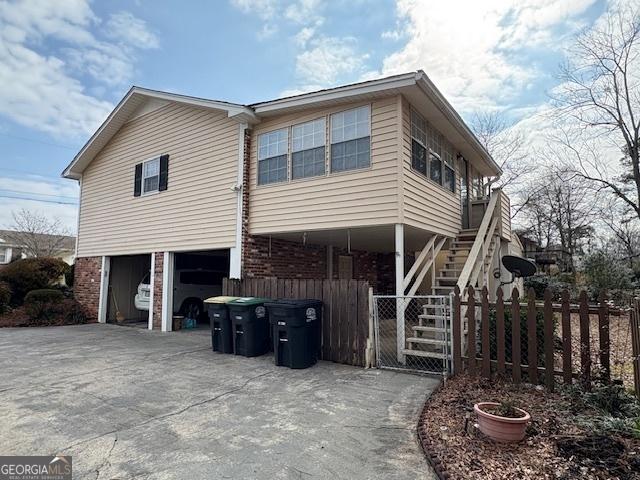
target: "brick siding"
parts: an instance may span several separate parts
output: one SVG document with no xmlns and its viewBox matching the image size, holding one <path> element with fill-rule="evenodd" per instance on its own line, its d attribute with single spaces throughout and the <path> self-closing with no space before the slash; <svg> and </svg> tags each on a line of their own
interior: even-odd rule
<svg viewBox="0 0 640 480">
<path fill-rule="evenodd" d="M 155 255 L 154 281 L 153 302 L 153 329 L 161 330 L 162 321 L 162 301 L 163 279 L 163 266 L 164 252 L 156 252 Z"/>
<path fill-rule="evenodd" d="M 75 262 L 74 281 L 74 295 L 77 301 L 86 309 L 88 317 L 92 320 L 96 321 L 98 317 L 98 310 L 100 291 L 101 269 L 102 257 L 83 257 L 77 258 Z"/>
</svg>

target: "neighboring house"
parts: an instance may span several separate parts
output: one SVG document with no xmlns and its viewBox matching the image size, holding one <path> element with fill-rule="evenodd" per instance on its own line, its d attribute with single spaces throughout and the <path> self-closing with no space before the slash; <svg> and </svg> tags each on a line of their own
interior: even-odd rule
<svg viewBox="0 0 640 480">
<path fill-rule="evenodd" d="M 55 258 L 60 258 L 68 264 L 73 265 L 75 258 L 75 249 L 76 237 L 70 236 L 56 236 L 41 234 L 29 234 L 21 232 L 17 234 L 11 230 L 0 230 L 0 267 L 18 259 L 30 257 L 29 248 L 18 238 L 23 235 L 30 235 L 38 237 L 36 241 L 51 245 L 55 244 L 60 246 L 56 250 Z"/>
<path fill-rule="evenodd" d="M 231 278 L 252 277 L 308 278 L 351 278 L 368 280 L 377 293 L 407 294 L 424 293 L 449 294 L 456 285 L 488 285 L 494 293 L 496 283 L 491 273 L 500 267 L 500 254 L 522 251 L 519 242 L 512 243 L 508 196 L 496 189 L 489 198 L 482 195 L 487 179 L 501 175 L 499 167 L 423 71 L 406 74 L 249 105 L 203 99 L 133 87 L 64 171 L 63 176 L 81 182 L 75 294 L 101 322 L 112 319 L 115 308 L 135 316 L 133 302 L 138 284 L 151 271 L 149 327 L 170 331 L 172 315 L 182 307 L 172 300 L 177 271 L 214 263 Z"/>
</svg>

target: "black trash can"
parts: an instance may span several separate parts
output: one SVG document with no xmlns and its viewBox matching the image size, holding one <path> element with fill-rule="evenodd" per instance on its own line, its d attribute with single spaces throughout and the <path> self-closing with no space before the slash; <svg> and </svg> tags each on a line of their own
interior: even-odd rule
<svg viewBox="0 0 640 480">
<path fill-rule="evenodd" d="M 239 297 L 221 296 L 207 298 L 204 302 L 210 320 L 212 341 L 212 350 L 224 353 L 233 353 L 233 339 L 231 321 L 227 305 L 231 301 L 235 300 Z"/>
<path fill-rule="evenodd" d="M 269 321 L 267 311 L 263 304 L 270 299 L 253 297 L 242 297 L 228 303 L 229 312 L 232 324 L 233 345 L 234 353 L 241 356 L 251 357 L 263 355 L 269 351 Z"/>
<path fill-rule="evenodd" d="M 322 301 L 307 299 L 301 300 L 292 300 L 284 299 L 271 302 L 265 304 L 268 310 L 272 331 L 275 365 L 297 369 L 307 368 L 317 363 L 321 346 L 321 335 Z"/>
</svg>

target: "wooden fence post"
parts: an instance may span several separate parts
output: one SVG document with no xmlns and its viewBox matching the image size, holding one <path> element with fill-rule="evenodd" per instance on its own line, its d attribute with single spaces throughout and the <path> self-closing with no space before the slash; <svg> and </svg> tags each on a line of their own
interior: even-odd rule
<svg viewBox="0 0 640 480">
<path fill-rule="evenodd" d="M 482 288 L 481 299 L 482 304 L 481 309 L 481 328 L 482 364 L 482 376 L 486 378 L 491 378 L 491 367 L 490 342 L 489 319 L 489 311 L 488 290 L 486 286 Z"/>
<path fill-rule="evenodd" d="M 513 381 L 517 384 L 521 382 L 521 346 L 520 323 L 520 311 L 519 296 L 517 288 L 514 288 L 512 292 L 511 318 L 512 328 L 511 342 L 512 352 L 512 375 Z"/>
<path fill-rule="evenodd" d="M 461 356 L 462 344 L 462 329 L 461 306 L 460 290 L 457 285 L 454 290 L 453 319 L 452 335 L 453 339 L 453 368 L 454 374 L 458 374 L 462 373 L 462 360 Z"/>
<path fill-rule="evenodd" d="M 504 375 L 505 371 L 505 333 L 504 310 L 503 289 L 498 287 L 496 306 L 496 328 L 497 350 L 497 373 L 500 375 Z"/>
<path fill-rule="evenodd" d="M 589 308 L 587 294 L 584 290 L 580 294 L 580 304 L 579 308 L 580 324 L 580 341 L 581 363 L 581 383 L 584 390 L 590 390 L 591 386 L 591 360 L 590 349 Z"/>
<path fill-rule="evenodd" d="M 468 290 L 467 308 L 468 328 L 468 345 L 467 349 L 468 355 L 468 371 L 471 376 L 476 375 L 476 338 L 475 292 L 473 287 L 469 285 Z"/>
<path fill-rule="evenodd" d="M 545 370 L 545 382 L 546 386 L 550 391 L 554 391 L 554 341 L 555 337 L 554 332 L 554 324 L 552 300 L 552 294 L 549 289 L 545 289 L 544 296 L 544 348 Z"/>
<path fill-rule="evenodd" d="M 601 291 L 599 296 L 598 315 L 599 350 L 599 356 L 602 376 L 604 381 L 606 384 L 610 383 L 610 321 L 608 307 L 604 291 Z"/>
<path fill-rule="evenodd" d="M 635 393 L 638 399 L 640 399 L 640 298 L 634 298 L 630 319 L 632 334 L 632 348 L 633 356 L 634 378 Z"/>
<path fill-rule="evenodd" d="M 573 380 L 572 349 L 570 307 L 570 298 L 568 290 L 564 289 L 562 293 L 561 298 L 561 313 L 562 335 L 562 343 L 563 353 L 562 357 L 563 371 L 563 383 L 566 385 L 571 385 Z"/>
<path fill-rule="evenodd" d="M 535 301 L 536 301 L 535 292 L 533 288 L 529 288 L 528 295 L 527 318 L 527 357 L 529 382 L 536 385 L 538 382 L 537 342 L 537 313 Z"/>
</svg>

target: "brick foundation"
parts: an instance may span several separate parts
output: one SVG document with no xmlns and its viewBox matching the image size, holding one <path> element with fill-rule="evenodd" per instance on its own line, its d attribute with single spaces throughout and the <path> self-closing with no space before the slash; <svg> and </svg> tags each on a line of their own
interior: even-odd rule
<svg viewBox="0 0 640 480">
<path fill-rule="evenodd" d="M 162 322 L 162 302 L 163 280 L 163 268 L 164 252 L 155 252 L 155 264 L 153 286 L 153 329 L 161 330 Z"/>
<path fill-rule="evenodd" d="M 74 297 L 86 310 L 89 318 L 96 322 L 98 318 L 98 310 L 100 291 L 102 257 L 83 257 L 77 258 L 75 262 L 74 283 Z"/>
</svg>

